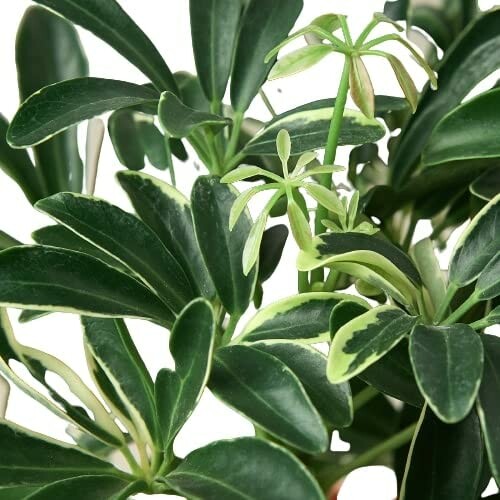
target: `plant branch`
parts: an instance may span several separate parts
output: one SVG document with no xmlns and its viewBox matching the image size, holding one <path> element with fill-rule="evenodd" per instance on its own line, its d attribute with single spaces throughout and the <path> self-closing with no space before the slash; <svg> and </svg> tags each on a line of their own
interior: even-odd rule
<svg viewBox="0 0 500 500">
<path fill-rule="evenodd" d="M 243 121 L 244 116 L 242 112 L 235 112 L 233 119 L 233 125 L 226 153 L 224 158 L 225 172 L 229 171 L 227 164 L 232 160 L 235 155 L 238 146 L 238 142 Z"/>
<path fill-rule="evenodd" d="M 476 294 L 471 294 L 468 299 L 464 302 L 443 321 L 440 323 L 443 325 L 448 325 L 456 323 L 459 319 L 469 311 L 473 306 L 479 302 L 479 300 Z"/>
<path fill-rule="evenodd" d="M 452 283 L 448 287 L 446 294 L 441 303 L 438 309 L 434 318 L 434 323 L 440 323 L 446 315 L 447 311 L 452 300 L 458 290 L 458 287 Z"/>
</svg>

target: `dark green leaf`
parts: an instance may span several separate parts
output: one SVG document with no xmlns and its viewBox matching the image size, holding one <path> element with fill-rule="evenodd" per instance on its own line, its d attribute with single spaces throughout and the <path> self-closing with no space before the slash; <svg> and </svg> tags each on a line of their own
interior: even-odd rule
<svg viewBox="0 0 500 500">
<path fill-rule="evenodd" d="M 22 102 L 43 87 L 62 81 L 88 76 L 88 64 L 75 28 L 64 19 L 39 6 L 34 6 L 27 10 L 19 27 L 16 40 L 16 58 L 20 96 Z M 36 163 L 42 174 L 49 192 L 70 191 L 80 192 L 82 187 L 83 165 L 79 155 L 76 128 L 71 128 L 34 149 Z"/>
<path fill-rule="evenodd" d="M 330 381 L 337 383 L 347 380 L 360 373 L 383 356 L 400 342 L 416 323 L 417 318 L 406 314 L 403 310 L 393 306 L 384 305 L 372 309 L 348 322 L 338 330 L 333 339 L 330 349 L 327 374 Z"/>
<path fill-rule="evenodd" d="M 3 231 L 0 230 L 0 251 L 15 246 L 21 245 L 21 243 L 17 240 L 8 234 Z"/>
<path fill-rule="evenodd" d="M 158 95 L 155 91 L 143 86 L 121 81 L 95 78 L 78 78 L 47 86 L 23 103 L 14 118 L 7 132 L 7 140 L 13 147 L 26 147 L 35 145 L 43 142 L 62 131 L 87 119 L 97 116 L 106 112 L 138 104 L 153 103 L 158 99 Z"/>
<path fill-rule="evenodd" d="M 104 2 L 97 0 L 36 0 L 36 2 L 46 6 L 73 22 L 90 31 L 107 43 L 125 57 L 148 77 L 160 91 L 169 90 L 176 92 L 177 88 L 170 70 L 157 50 L 149 39 L 115 0 L 108 0 Z"/>
<path fill-rule="evenodd" d="M 231 102 L 236 111 L 243 112 L 247 109 L 263 84 L 269 71 L 273 65 L 274 61 L 264 62 L 267 53 L 277 45 L 286 37 L 293 26 L 303 7 L 303 0 L 275 0 L 271 2 L 267 0 L 250 0 L 243 16 L 239 33 L 231 81 Z"/>
<path fill-rule="evenodd" d="M 240 1 L 228 0 L 190 0 L 191 35 L 197 72 L 202 86 L 208 100 L 217 102 L 223 99 L 229 77 L 231 72 L 242 7 Z"/>
<path fill-rule="evenodd" d="M 164 369 L 159 372 L 155 385 L 155 394 L 163 440 L 165 450 L 169 450 L 177 434 L 193 411 L 206 385 L 211 365 L 214 345 L 215 325 L 214 315 L 210 304 L 203 299 L 197 299 L 189 304 L 176 320 L 170 336 L 170 351 L 175 363 L 175 371 Z"/>
<path fill-rule="evenodd" d="M 477 498 L 478 485 L 481 478 L 483 459 L 483 446 L 479 423 L 476 413 L 472 411 L 461 423 L 450 425 L 442 422 L 434 416 L 430 410 L 424 409 L 408 461 L 402 491 L 400 496 L 401 500 L 472 500 Z"/>
<path fill-rule="evenodd" d="M 219 178 L 211 176 L 200 176 L 195 182 L 191 197 L 194 223 L 197 239 L 206 265 L 209 271 L 220 299 L 226 310 L 231 314 L 242 314 L 247 308 L 252 298 L 257 276 L 256 266 L 245 276 L 243 272 L 242 261 L 243 248 L 251 227 L 251 219 L 247 212 L 241 215 L 231 232 L 229 228 L 229 217 L 230 211 L 236 197 L 235 191 L 227 185 L 219 183 Z"/>
<path fill-rule="evenodd" d="M 170 92 L 164 92 L 161 97 L 158 109 L 159 119 L 163 129 L 168 137 L 177 138 L 187 137 L 199 129 L 206 127 L 215 132 L 231 123 L 231 119 L 221 116 L 193 109 L 187 106 L 174 94 Z"/>
<path fill-rule="evenodd" d="M 173 187 L 151 176 L 145 174 L 125 171 L 117 174 L 118 179 L 122 187 L 127 193 L 136 211 L 141 218 L 159 237 L 165 246 L 182 266 L 191 284 L 192 289 L 197 291 L 208 299 L 212 299 L 215 294 L 214 286 L 207 270 L 195 235 L 189 202 L 180 192 Z"/>
<path fill-rule="evenodd" d="M 330 338 L 333 339 L 339 329 L 353 319 L 365 313 L 371 307 L 366 303 L 362 303 L 347 299 L 342 301 L 333 307 L 329 320 L 330 332 Z"/>
<path fill-rule="evenodd" d="M 238 345 L 219 349 L 215 357 L 209 387 L 218 397 L 253 421 L 257 425 L 287 444 L 309 453 L 319 453 L 325 451 L 328 446 L 328 436 L 320 417 L 298 379 L 286 365 L 273 356 L 248 346 Z"/>
<path fill-rule="evenodd" d="M 34 167 L 26 151 L 13 149 L 6 141 L 6 136 L 9 124 L 3 115 L 0 114 L 0 169 L 15 181 L 23 191 L 29 202 L 33 204 L 39 199 L 45 197 L 48 193 L 43 183 L 39 170 Z"/>
<path fill-rule="evenodd" d="M 480 300 L 486 300 L 493 299 L 499 295 L 500 295 L 500 250 L 486 266 L 479 276 L 474 293 Z"/>
<path fill-rule="evenodd" d="M 111 204 L 93 197 L 68 193 L 60 193 L 38 202 L 35 207 L 120 261 L 157 293 L 172 311 L 179 312 L 194 295 L 182 268 L 151 228 L 136 217 Z"/>
<path fill-rule="evenodd" d="M 279 264 L 288 235 L 288 229 L 285 225 L 279 224 L 268 229 L 264 232 L 260 248 L 259 257 L 258 281 L 262 283 L 270 278 Z"/>
<path fill-rule="evenodd" d="M 500 193 L 477 214 L 462 234 L 455 247 L 451 261 L 449 271 L 449 279 L 451 283 L 458 287 L 462 287 L 470 283 L 477 278 L 484 268 L 498 252 L 500 237 Z"/>
<path fill-rule="evenodd" d="M 335 428 L 342 428 L 350 425 L 353 418 L 353 412 L 350 387 L 348 383 L 336 384 L 331 384 L 326 377 L 326 371 L 327 361 L 326 357 L 314 348 L 289 342 L 277 342 L 269 341 L 256 343 L 251 346 L 277 358 L 285 364 L 299 379 L 315 407 L 326 421 Z"/>
<path fill-rule="evenodd" d="M 292 154 L 296 155 L 308 151 L 325 147 L 333 111 L 334 100 L 326 99 L 303 105 L 277 116 L 270 122 L 246 145 L 244 150 L 245 154 L 270 155 L 276 155 L 276 138 L 280 130 L 285 129 L 289 132 L 292 144 Z M 353 145 L 376 142 L 385 135 L 385 129 L 379 121 L 367 118 L 360 112 L 346 109 L 344 116 L 339 139 L 339 145 Z"/>
<path fill-rule="evenodd" d="M 305 293 L 282 299 L 260 310 L 256 314 L 243 329 L 241 340 L 248 342 L 277 339 L 290 340 L 304 340 L 311 343 L 329 340 L 329 319 L 333 308 L 342 301 L 351 300 L 366 310 L 369 306 L 361 299 L 350 295 L 339 293 L 311 292 L 313 293 Z"/>
<path fill-rule="evenodd" d="M 151 446 L 158 445 L 160 439 L 155 407 L 153 384 L 151 377 L 138 352 L 123 320 L 115 319 L 82 317 L 85 345 L 97 364 L 109 380 L 124 406 L 125 406 L 134 426 L 143 437 L 148 436 Z"/>
<path fill-rule="evenodd" d="M 403 130 L 396 148 L 391 153 L 389 162 L 392 173 L 392 183 L 398 189 L 407 182 L 417 163 L 420 155 L 428 140 L 435 126 L 444 116 L 458 105 L 462 100 L 476 85 L 500 66 L 500 34 L 497 28 L 500 21 L 500 10 L 494 9 L 487 12 L 470 24 L 450 50 L 446 54 L 438 70 L 439 89 L 435 92 L 428 85 L 424 90 L 417 110 Z"/>
<path fill-rule="evenodd" d="M 496 166 L 485 172 L 472 183 L 470 187 L 470 191 L 476 196 L 487 201 L 489 201 L 495 197 L 500 191 L 500 169 Z"/>
<path fill-rule="evenodd" d="M 18 500 L 23 499 L 27 497 L 39 488 L 35 486 L 14 486 L 12 487 L 0 487 L 0 497 L 4 500 Z"/>
<path fill-rule="evenodd" d="M 9 307 L 13 307 L 68 312 L 79 314 L 102 316 L 126 316 L 149 319 L 165 324 L 170 324 L 173 319 L 171 312 L 151 291 L 134 279 L 94 258 L 78 252 L 50 247 L 32 246 L 22 246 L 0 251 L 0 280 L 3 284 L 0 290 L 0 303 Z"/>
<path fill-rule="evenodd" d="M 476 398 L 482 376 L 483 366 L 483 351 L 480 339 L 471 327 L 463 324 L 456 324 L 449 326 L 438 326 L 416 325 L 410 337 L 410 355 L 417 382 L 427 402 L 437 416 L 446 423 L 455 423 L 463 419 L 470 411 Z"/>
<path fill-rule="evenodd" d="M 196 110 L 210 112 L 211 104 L 204 93 L 199 79 L 197 76 L 185 71 L 175 72 L 174 76 L 180 91 L 180 97 L 185 105 Z"/>
<path fill-rule="evenodd" d="M 255 438 L 241 438 L 231 441 L 219 441 L 197 450 L 188 455 L 181 465 L 166 477 L 167 482 L 176 491 L 191 498 L 199 498 L 205 500 L 218 498 L 226 500 L 239 500 L 243 498 L 250 500 L 322 500 L 323 496 L 314 479 L 298 459 L 283 448 Z"/>
<path fill-rule="evenodd" d="M 14 424 L 3 421 L 0 425 L 0 439 L 2 443 L 2 452 L 0 456 L 0 485 L 5 486 L 24 485 L 43 485 L 54 481 L 79 476 L 101 474 L 105 475 L 109 474 L 118 477 L 126 477 L 126 474 L 120 472 L 110 464 L 78 450 L 74 447 L 28 431 Z"/>
</svg>

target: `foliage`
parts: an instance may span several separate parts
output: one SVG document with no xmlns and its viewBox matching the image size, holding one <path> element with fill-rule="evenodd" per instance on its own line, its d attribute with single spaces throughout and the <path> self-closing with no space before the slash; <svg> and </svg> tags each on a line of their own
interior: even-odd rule
<svg viewBox="0 0 500 500">
<path fill-rule="evenodd" d="M 16 49 L 21 105 L 11 122 L 0 119 L 0 167 L 19 184 L 33 206 L 56 222 L 33 233 L 34 246 L 0 233 L 0 371 L 10 382 L 67 423 L 71 445 L 29 431 L 4 418 L 0 419 L 0 498 L 124 499 L 138 493 L 171 494 L 203 499 L 323 499 L 338 480 L 361 466 L 383 463 L 396 470 L 400 499 L 478 500 L 492 476 L 500 486 L 499 372 L 500 340 L 489 330 L 500 323 L 500 269 L 499 92 L 496 87 L 464 101 L 471 89 L 500 67 L 500 9 L 480 13 L 475 1 L 394 0 L 353 40 L 345 15 L 325 14 L 293 32 L 303 0 L 190 0 L 192 46 L 198 75 L 171 72 L 161 53 L 115 0 L 36 0 L 21 22 Z M 76 126 L 109 111 L 108 132 L 123 170 L 117 176 L 137 215 L 82 191 L 83 165 L 78 153 Z M 85 355 L 98 397 L 64 361 L 18 342 L 7 309 L 23 309 L 19 321 L 33 321 L 46 313 L 80 314 Z M 181 458 L 175 454 L 175 440 L 206 390 L 254 424 L 255 436 L 211 443 Z M 264 82 L 305 71 L 334 52 L 343 58 L 338 94 L 276 115 L 263 89 Z M 73 23 L 93 32 L 139 69 L 150 83 L 143 85 L 88 76 L 87 63 Z M 126 317 L 153 322 L 168 333 L 172 364 L 152 376 L 134 343 Z M 262 306 L 265 283 L 279 266 L 289 230 L 283 225 L 268 226 L 270 218 L 286 215 L 297 252 L 298 293 Z M 406 98 L 376 95 L 364 59 L 379 56 L 388 62 Z M 186 161 L 188 153 L 197 157 L 204 168 L 188 197 L 176 188 L 173 156 Z M 430 80 L 420 92 L 402 61 L 379 46 L 394 41 L 412 54 Z M 446 248 L 449 233 L 465 222 L 446 271 L 439 268 L 436 250 Z M 338 186 L 337 149 L 351 146 L 347 176 L 351 186 Z M 255 98 L 261 98 L 274 116 L 266 124 L 253 119 L 247 111 Z M 328 445 L 335 430 L 352 446 L 348 452 L 331 451 Z M 148 165 L 169 171 L 169 183 L 139 171 Z M 431 220 L 431 237 L 415 242 L 417 223 Z M 247 205 L 272 190 L 254 222 Z M 73 404 L 51 382 L 51 373 L 66 381 Z M 278 58 L 288 43 L 301 38 L 305 45 Z M 409 38 L 418 40 L 424 55 L 405 38 L 399 20 L 405 20 Z M 37 384 L 17 374 L 13 363 L 22 364 Z M 380 26 L 391 33 L 371 38 L 373 30 Z M 390 151 L 387 163 L 378 154 L 382 144 Z M 117 466 L 116 455 L 121 453 L 127 466 Z M 357 109 L 345 108 L 349 93 Z M 33 148 L 34 165 L 25 148 Z"/>
</svg>

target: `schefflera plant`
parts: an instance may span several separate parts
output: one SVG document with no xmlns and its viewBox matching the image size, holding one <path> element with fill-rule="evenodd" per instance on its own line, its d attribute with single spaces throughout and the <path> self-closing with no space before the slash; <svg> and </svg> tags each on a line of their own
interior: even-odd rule
<svg viewBox="0 0 500 500">
<path fill-rule="evenodd" d="M 92 196 L 63 192 L 40 200 L 35 207 L 57 223 L 34 232 L 35 245 L 18 245 L 9 240 L 0 254 L 0 304 L 5 308 L 23 308 L 22 321 L 58 311 L 82 316 L 83 347 L 99 397 L 62 360 L 17 342 L 6 310 L 0 315 L 0 369 L 14 384 L 70 424 L 71 446 L 1 420 L 0 494 L 7 498 L 126 498 L 137 493 L 165 493 L 205 499 L 322 499 L 336 481 L 360 466 L 382 463 L 391 465 L 397 473 L 401 498 L 478 499 L 491 475 L 498 481 L 499 439 L 495 424 L 497 384 L 497 339 L 483 330 L 498 323 L 498 195 L 490 196 L 461 237 L 451 261 L 448 279 L 439 269 L 431 240 L 400 246 L 400 234 L 366 216 L 371 201 L 355 192 L 348 201 L 338 195 L 332 177 L 338 145 L 373 146 L 386 132 L 377 115 L 390 124 L 421 105 L 404 69 L 392 61 L 408 99 L 374 95 L 360 60 L 387 38 L 366 42 L 372 28 L 386 19 L 378 15 L 355 43 L 343 16 L 325 15 L 300 32 L 319 54 L 341 52 L 346 61 L 336 99 L 309 103 L 272 118 L 255 133 L 246 109 L 259 93 L 272 111 L 262 87 L 263 80 L 310 66 L 310 57 L 274 58 L 303 7 L 299 0 L 190 1 L 192 39 L 198 75 L 172 74 L 153 44 L 114 0 L 38 0 L 42 4 L 95 33 L 135 64 L 152 83 L 144 86 L 96 78 L 70 80 L 46 87 L 26 101 L 12 121 L 7 138 L 16 148 L 34 145 L 81 121 L 107 111 L 115 111 L 108 128 L 120 160 L 130 169 L 141 168 L 150 143 L 141 124 L 159 121 L 165 143 L 159 163 L 173 171 L 173 139 L 183 139 L 190 144 L 210 174 L 196 178 L 189 200 L 171 185 L 142 172 L 122 171 L 117 176 L 137 215 Z M 212 443 L 179 458 L 174 442 L 206 388 L 253 424 L 256 436 Z M 263 285 L 277 267 L 288 231 L 282 224 L 264 231 L 269 216 L 287 213 L 298 247 L 299 293 L 260 307 L 242 327 L 239 322 L 252 303 L 261 303 Z M 170 331 L 169 348 L 175 367 L 162 369 L 153 379 L 136 348 L 123 317 L 150 321 Z M 277 193 L 254 225 L 245 205 L 253 193 L 271 188 Z M 328 447 L 334 430 L 352 446 L 348 452 L 332 452 Z M 227 183 L 257 179 L 266 183 L 241 194 Z M 50 373 L 63 378 L 72 394 L 71 399 L 51 383 Z M 36 386 L 15 372 L 15 362 L 22 363 L 37 382 Z M 349 90 L 361 111 L 344 109 Z M 441 141 L 454 135 L 444 124 L 439 132 Z M 326 149 L 322 166 L 316 162 L 317 149 Z M 359 294 L 339 292 L 354 282 Z M 231 105 L 222 102 L 229 80 Z M 329 344 L 328 358 L 314 346 Z M 309 225 L 308 211 L 315 212 L 314 232 Z M 478 121 L 462 110 L 464 124 Z M 120 453 L 127 466 L 112 465 Z M 53 100 L 64 104 L 54 112 Z M 387 395 L 401 402 L 392 406 Z M 333 34 L 340 28 L 343 40 Z"/>
</svg>

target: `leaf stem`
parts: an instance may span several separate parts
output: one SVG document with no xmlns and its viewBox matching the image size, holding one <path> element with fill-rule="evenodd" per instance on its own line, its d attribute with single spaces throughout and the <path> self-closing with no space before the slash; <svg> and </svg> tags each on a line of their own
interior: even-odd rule
<svg viewBox="0 0 500 500">
<path fill-rule="evenodd" d="M 353 410 L 356 411 L 364 406 L 378 395 L 380 394 L 378 390 L 371 386 L 368 386 L 362 390 L 357 394 L 353 398 Z"/>
<path fill-rule="evenodd" d="M 233 314 L 232 316 L 231 314 L 229 321 L 222 338 L 222 346 L 224 346 L 228 344 L 231 340 L 234 333 L 237 325 L 241 316 L 238 314 Z"/>
<path fill-rule="evenodd" d="M 298 289 L 299 293 L 304 293 L 309 291 L 310 289 L 310 285 L 307 272 L 298 271 Z"/>
<path fill-rule="evenodd" d="M 443 319 L 453 298 L 458 290 L 458 288 L 454 283 L 450 283 L 446 292 L 445 296 L 440 304 L 438 309 L 434 318 L 434 323 L 439 324 Z"/>
<path fill-rule="evenodd" d="M 238 111 L 234 113 L 233 120 L 233 125 L 227 149 L 224 158 L 225 172 L 229 171 L 228 164 L 234 157 L 237 149 L 238 143 L 239 138 L 244 116 L 242 112 Z"/>
<path fill-rule="evenodd" d="M 259 95 L 270 114 L 271 114 L 274 119 L 277 115 L 272 105 L 262 87 L 259 91 Z"/>
<path fill-rule="evenodd" d="M 479 302 L 480 300 L 476 294 L 471 294 L 468 299 L 464 302 L 443 321 L 440 323 L 443 325 L 448 325 L 456 323 L 459 319 L 469 311 L 473 306 Z"/>
<path fill-rule="evenodd" d="M 126 460 L 133 474 L 138 477 L 142 477 L 143 476 L 143 472 L 141 468 L 135 459 L 128 446 L 129 445 L 125 445 L 120 448 L 120 451 Z"/>
<path fill-rule="evenodd" d="M 166 137 L 165 140 L 165 147 L 167 162 L 167 167 L 169 171 L 172 186 L 176 188 L 176 183 L 175 170 L 173 162 L 172 153 L 170 143 L 170 139 Z"/>
</svg>

